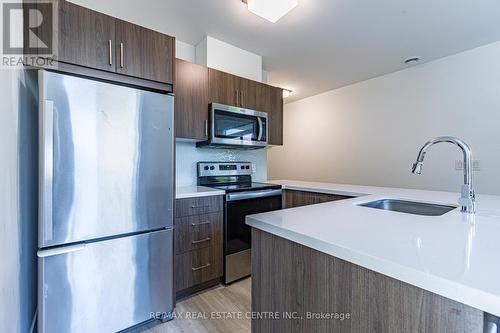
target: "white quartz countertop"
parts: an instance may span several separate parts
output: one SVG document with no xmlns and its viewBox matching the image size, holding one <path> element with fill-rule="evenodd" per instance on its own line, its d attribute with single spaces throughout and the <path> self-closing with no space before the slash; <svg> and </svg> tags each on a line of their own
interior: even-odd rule
<svg viewBox="0 0 500 333">
<path fill-rule="evenodd" d="M 473 215 L 461 213 L 459 208 L 437 217 L 415 215 L 358 206 L 356 204 L 387 198 L 456 205 L 459 193 L 364 186 L 280 180 L 270 182 L 283 185 L 285 189 L 300 190 L 356 196 L 356 198 L 247 216 L 247 223 L 251 226 L 413 285 L 500 317 L 500 196 L 477 195 L 477 213 Z"/>
<path fill-rule="evenodd" d="M 176 190 L 176 199 L 182 199 L 187 198 L 200 197 L 220 195 L 224 195 L 225 191 L 202 186 L 183 186 L 181 187 L 177 187 Z"/>
</svg>

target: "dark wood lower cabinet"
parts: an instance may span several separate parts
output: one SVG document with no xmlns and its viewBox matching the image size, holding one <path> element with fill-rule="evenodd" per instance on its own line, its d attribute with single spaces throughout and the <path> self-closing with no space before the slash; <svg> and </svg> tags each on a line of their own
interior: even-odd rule
<svg viewBox="0 0 500 333">
<path fill-rule="evenodd" d="M 175 262 L 175 283 L 177 295 L 187 295 L 183 290 L 191 288 L 208 281 L 219 279 L 222 274 L 223 257 L 222 256 L 222 244 L 217 244 L 210 247 L 187 252 L 185 253 L 176 255 Z"/>
<path fill-rule="evenodd" d="M 177 299 L 187 296 L 193 293 L 219 283 L 220 278 L 223 274 L 223 240 L 222 236 L 223 230 L 223 200 L 222 196 L 203 197 L 180 199 L 176 200 L 174 239 L 174 250 L 175 254 L 174 265 L 175 288 Z"/>
<path fill-rule="evenodd" d="M 483 333 L 483 312 L 479 310 L 405 283 L 301 245 L 253 228 L 252 235 L 252 312 L 270 312 L 279 314 L 278 319 L 252 319 L 252 333 L 277 332 L 353 333 L 368 332 L 411 333 L 416 332 Z M 331 319 L 321 318 L 321 314 L 333 316 Z M 287 314 L 296 318 L 285 318 Z"/>
<path fill-rule="evenodd" d="M 340 195 L 312 192 L 292 190 L 284 190 L 284 208 L 290 208 L 303 206 L 333 201 L 349 199 L 353 197 Z"/>
<path fill-rule="evenodd" d="M 196 197 L 192 198 L 180 199 L 176 200 L 176 209 L 175 213 L 176 217 L 182 217 L 196 215 L 212 213 L 218 212 L 222 211 L 223 207 L 223 201 L 221 196 L 212 196 L 208 197 Z"/>
<path fill-rule="evenodd" d="M 176 253 L 179 254 L 185 252 L 213 246 L 217 244 L 222 244 L 222 227 L 223 219 L 222 212 L 217 212 L 217 213 L 188 216 L 176 219 L 176 231 L 175 243 Z"/>
</svg>

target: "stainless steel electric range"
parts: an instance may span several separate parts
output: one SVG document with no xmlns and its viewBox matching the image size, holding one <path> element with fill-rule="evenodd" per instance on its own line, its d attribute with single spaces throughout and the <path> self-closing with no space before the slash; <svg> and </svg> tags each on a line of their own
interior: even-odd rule
<svg viewBox="0 0 500 333">
<path fill-rule="evenodd" d="M 282 209 L 282 194 L 281 185 L 252 182 L 252 163 L 246 162 L 198 162 L 198 185 L 220 189 L 226 192 L 224 203 L 224 273 L 223 282 L 228 284 L 251 274 L 251 229 L 245 222 L 245 216 L 253 214 Z"/>
</svg>

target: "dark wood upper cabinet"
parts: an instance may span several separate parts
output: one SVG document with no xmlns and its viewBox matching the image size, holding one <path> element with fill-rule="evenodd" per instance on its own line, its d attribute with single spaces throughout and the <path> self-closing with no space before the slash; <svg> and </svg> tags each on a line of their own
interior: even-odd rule
<svg viewBox="0 0 500 333">
<path fill-rule="evenodd" d="M 116 35 L 115 39 L 116 43 L 115 47 L 116 51 L 116 70 L 118 73 L 155 81 L 166 83 L 173 83 L 173 66 L 175 45 L 175 41 L 173 37 L 124 21 L 116 19 Z"/>
<path fill-rule="evenodd" d="M 267 110 L 268 114 L 269 128 L 269 144 L 274 145 L 283 145 L 283 89 L 275 87 L 270 87 L 270 106 Z"/>
<path fill-rule="evenodd" d="M 200 140 L 207 140 L 209 107 L 208 87 L 209 87 L 208 81 L 209 71 L 207 67 L 182 60 L 176 59 L 175 83 L 174 87 L 175 99 L 175 125 L 176 137 Z"/>
<path fill-rule="evenodd" d="M 172 91 L 174 71 L 175 47 L 175 38 L 101 13 L 72 3 L 65 0 L 58 0 L 58 18 L 59 22 L 57 31 L 58 41 L 56 54 L 59 65 L 58 69 L 67 72 L 164 91 Z"/>
<path fill-rule="evenodd" d="M 115 65 L 116 61 L 114 53 L 115 27 L 115 18 L 106 15 L 74 4 L 66 1 L 59 1 L 59 23 L 58 46 L 58 60 L 62 62 L 108 71 L 115 72 Z"/>
<path fill-rule="evenodd" d="M 208 69 L 209 77 L 209 102 L 224 104 L 229 105 L 238 106 L 237 102 L 239 98 L 238 93 L 238 77 L 215 69 L 210 68 Z"/>
</svg>

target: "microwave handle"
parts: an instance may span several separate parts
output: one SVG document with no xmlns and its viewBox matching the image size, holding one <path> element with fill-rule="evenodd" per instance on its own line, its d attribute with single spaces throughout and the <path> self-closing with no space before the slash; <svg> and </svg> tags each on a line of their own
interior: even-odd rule
<svg viewBox="0 0 500 333">
<path fill-rule="evenodd" d="M 257 117 L 259 128 L 259 132 L 257 140 L 260 141 L 262 140 L 263 131 L 264 131 L 262 119 L 261 117 Z"/>
</svg>

